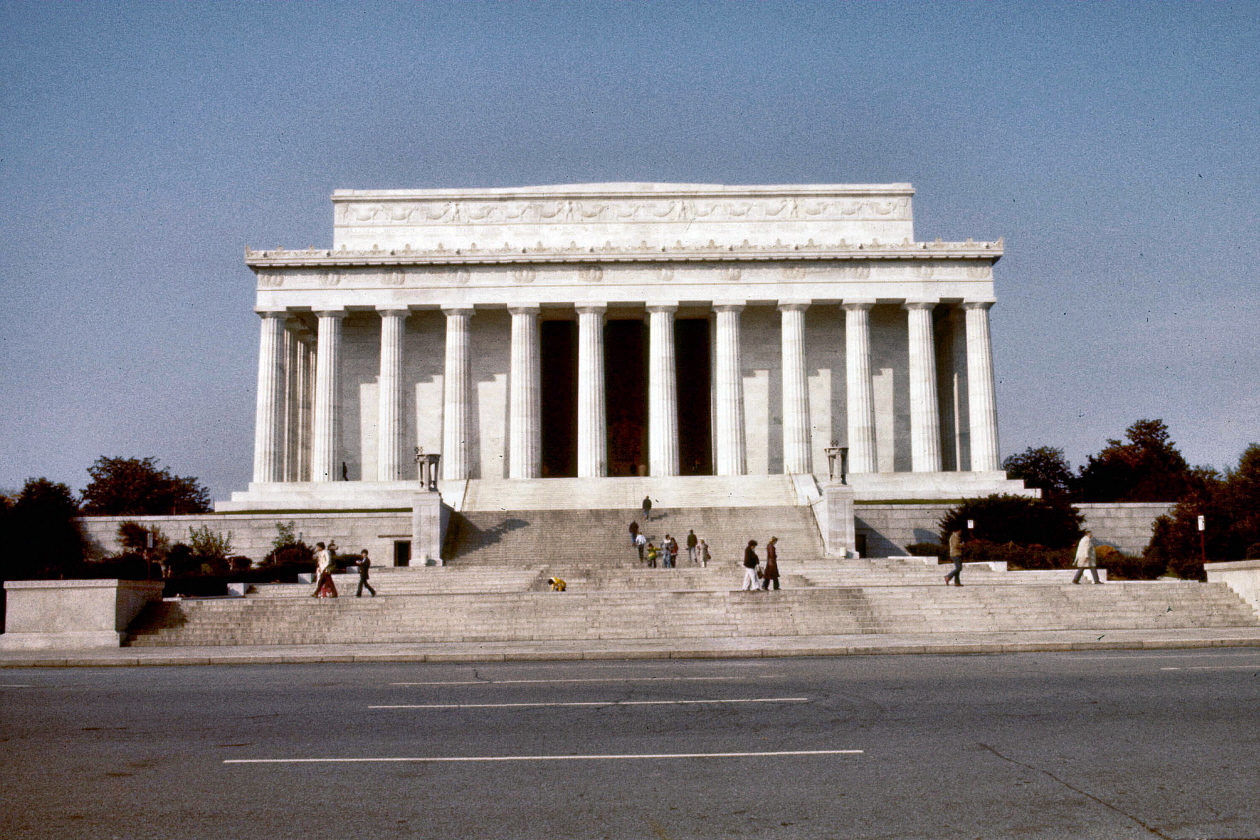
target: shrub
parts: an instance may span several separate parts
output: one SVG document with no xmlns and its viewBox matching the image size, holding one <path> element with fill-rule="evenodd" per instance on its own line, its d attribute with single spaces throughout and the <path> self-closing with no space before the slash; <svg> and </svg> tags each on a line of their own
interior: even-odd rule
<svg viewBox="0 0 1260 840">
<path fill-rule="evenodd" d="M 1099 566 L 1107 569 L 1110 578 L 1130 580 L 1153 580 L 1164 574 L 1165 564 L 1161 559 L 1145 556 L 1134 556 L 1126 554 L 1108 546 L 1102 546 L 1096 552 Z"/>
<path fill-rule="evenodd" d="M 1256 543 L 1249 546 L 1246 550 L 1245 555 L 1245 559 L 1260 559 L 1260 543 Z"/>
<path fill-rule="evenodd" d="M 1074 552 L 1069 548 L 1058 548 L 1052 549 L 1042 545 L 1021 545 L 1014 543 L 996 543 L 985 540 L 971 540 L 963 544 L 963 558 L 965 562 L 1006 562 L 1010 568 L 1032 570 L 1066 569 L 1071 567 Z"/>
<path fill-rule="evenodd" d="M 947 546 L 940 543 L 933 542 L 912 543 L 905 547 L 907 552 L 911 555 L 916 556 L 933 556 L 940 560 L 948 556 L 948 550 Z"/>
<path fill-rule="evenodd" d="M 1056 549 L 1069 547 L 1080 537 L 1083 517 L 1077 509 L 1061 498 L 1036 499 L 1006 494 L 1000 494 L 966 501 L 949 511 L 939 522 L 942 542 L 947 542 L 951 531 L 961 530 L 965 533 L 968 520 L 975 521 L 975 527 L 970 535 L 973 540 L 982 540 L 997 544 L 1036 545 Z"/>
</svg>

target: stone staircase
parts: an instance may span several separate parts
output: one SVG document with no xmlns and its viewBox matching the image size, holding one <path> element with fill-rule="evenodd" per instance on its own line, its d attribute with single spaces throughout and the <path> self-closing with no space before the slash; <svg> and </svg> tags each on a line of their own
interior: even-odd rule
<svg viewBox="0 0 1260 840">
<path fill-rule="evenodd" d="M 631 547 L 627 529 L 630 521 L 638 521 L 645 537 L 659 545 L 667 533 L 673 535 L 680 545 L 680 558 L 685 559 L 685 539 L 690 528 L 709 543 L 711 556 L 717 561 L 738 562 L 749 539 L 756 539 L 762 547 L 771 536 L 778 536 L 780 557 L 821 559 L 825 551 L 810 507 L 781 505 L 736 508 L 716 507 L 653 510 L 651 521 L 644 521 L 640 508 L 472 511 L 452 513 L 443 554 L 453 566 L 538 564 L 546 562 L 603 566 L 637 562 L 637 552 Z"/>
<path fill-rule="evenodd" d="M 381 597 L 350 598 L 356 575 L 338 576 L 343 598 L 311 600 L 309 586 L 263 587 L 247 598 L 168 601 L 148 606 L 131 628 L 128 644 L 137 646 L 322 644 L 376 642 L 623 640 L 894 633 L 1015 632 L 1034 630 L 1093 630 L 1253 627 L 1260 625 L 1256 612 L 1224 585 L 1187 582 L 1113 582 L 1103 587 L 1067 584 L 1072 572 L 1016 573 L 969 571 L 967 587 L 944 587 L 937 569 L 892 562 L 783 562 L 783 590 L 771 593 L 734 591 L 742 577 L 739 566 L 731 561 L 704 568 L 646 569 L 631 561 L 612 565 L 536 564 L 513 570 L 498 565 L 388 570 L 372 575 Z M 556 573 L 571 585 L 566 593 L 545 592 L 545 578 Z"/>
</svg>

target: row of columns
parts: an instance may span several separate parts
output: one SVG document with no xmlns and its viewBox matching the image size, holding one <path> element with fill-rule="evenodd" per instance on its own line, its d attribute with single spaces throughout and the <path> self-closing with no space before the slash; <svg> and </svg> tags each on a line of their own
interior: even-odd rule
<svg viewBox="0 0 1260 840">
<path fill-rule="evenodd" d="M 317 312 L 316 350 L 287 332 L 285 313 L 262 312 L 254 482 L 294 481 L 305 475 L 316 482 L 337 480 L 340 476 L 342 311 Z M 539 306 L 510 307 L 509 478 L 537 477 L 542 469 Z M 738 476 L 746 472 L 740 322 L 743 304 L 715 303 L 714 376 L 715 473 Z M 937 472 L 942 467 L 933 321 L 934 302 L 907 301 L 912 471 Z M 656 477 L 679 474 L 677 397 L 674 334 L 675 305 L 649 305 L 649 472 Z M 578 305 L 578 476 L 597 477 L 607 475 L 607 431 L 605 406 L 603 328 L 606 306 Z M 453 481 L 471 476 L 472 456 L 469 447 L 472 307 L 443 308 L 446 319 L 443 426 L 443 478 Z M 850 472 L 877 473 L 876 442 L 869 313 L 875 300 L 845 301 L 847 420 Z M 999 470 L 996 408 L 987 302 L 964 302 L 972 471 Z M 808 302 L 781 302 L 781 331 L 784 472 L 811 473 L 810 417 L 805 359 L 804 316 Z M 381 307 L 378 439 L 378 480 L 403 481 L 405 467 L 403 353 L 405 308 Z M 314 400 L 306 398 L 314 356 Z"/>
</svg>

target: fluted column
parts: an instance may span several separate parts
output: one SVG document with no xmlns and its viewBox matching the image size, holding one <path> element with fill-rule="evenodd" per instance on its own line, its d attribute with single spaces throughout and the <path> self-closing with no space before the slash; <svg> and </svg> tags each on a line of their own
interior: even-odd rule
<svg viewBox="0 0 1260 840">
<path fill-rule="evenodd" d="M 311 482 L 312 468 L 312 450 L 314 403 L 314 384 L 317 352 L 308 330 L 299 335 L 300 366 L 297 385 L 298 395 L 298 408 L 297 449 L 298 455 L 296 481 Z"/>
<path fill-rule="evenodd" d="M 740 315 L 744 304 L 721 304 L 713 306 L 716 313 L 715 417 L 716 423 L 716 474 L 721 475 L 742 475 L 746 472 L 742 367 L 740 340 Z"/>
<path fill-rule="evenodd" d="M 649 305 L 649 391 L 648 398 L 649 420 L 649 471 L 652 476 L 674 476 L 679 474 L 678 416 L 674 330 L 675 305 Z"/>
<path fill-rule="evenodd" d="M 912 472 L 934 472 L 941 471 L 940 428 L 935 359 L 935 347 L 932 316 L 935 302 L 907 302 L 903 306 L 908 311 L 909 384 L 911 423 L 911 452 Z"/>
<path fill-rule="evenodd" d="M 285 314 L 281 312 L 262 312 L 261 317 L 260 346 L 257 389 L 254 482 L 278 482 L 283 480 L 283 462 L 286 430 L 284 426 L 285 346 L 284 340 Z"/>
<path fill-rule="evenodd" d="M 537 306 L 510 307 L 511 327 L 509 417 L 509 478 L 537 478 L 541 471 L 541 403 L 540 380 L 540 349 Z"/>
<path fill-rule="evenodd" d="M 988 311 L 993 302 L 967 302 L 963 304 L 966 315 L 967 371 L 968 377 L 968 407 L 970 423 L 971 471 L 995 471 L 1000 470 L 997 415 L 991 341 Z"/>
<path fill-rule="evenodd" d="M 578 386 L 577 390 L 578 436 L 577 464 L 579 477 L 601 477 L 607 475 L 607 432 L 603 325 L 606 306 L 602 305 L 577 306 L 578 320 Z"/>
<path fill-rule="evenodd" d="M 409 310 L 402 308 L 378 308 L 381 321 L 380 366 L 378 385 L 378 441 L 377 476 L 379 481 L 399 481 L 404 479 L 404 409 L 403 364 L 405 323 Z"/>
<path fill-rule="evenodd" d="M 871 355 L 869 313 L 875 301 L 851 300 L 844 303 L 845 319 L 847 434 L 850 473 L 877 473 L 877 456 Z"/>
<path fill-rule="evenodd" d="M 445 308 L 446 332 L 444 382 L 442 476 L 448 480 L 461 480 L 471 478 L 469 428 L 471 393 L 471 356 L 470 323 L 474 310 L 470 308 Z"/>
<path fill-rule="evenodd" d="M 299 432 L 302 419 L 301 410 L 302 394 L 300 390 L 302 361 L 304 349 L 295 324 L 288 320 L 283 333 L 284 355 L 284 415 L 283 454 L 281 471 L 282 481 L 290 482 L 299 481 Z"/>
<path fill-rule="evenodd" d="M 311 468 L 311 481 L 326 482 L 341 480 L 341 380 L 342 322 L 345 316 L 345 311 L 317 311 L 318 323 Z"/>
<path fill-rule="evenodd" d="M 810 437 L 810 414 L 804 344 L 804 319 L 809 303 L 785 303 L 778 306 L 781 316 L 782 366 L 783 471 L 788 474 L 812 473 Z"/>
</svg>

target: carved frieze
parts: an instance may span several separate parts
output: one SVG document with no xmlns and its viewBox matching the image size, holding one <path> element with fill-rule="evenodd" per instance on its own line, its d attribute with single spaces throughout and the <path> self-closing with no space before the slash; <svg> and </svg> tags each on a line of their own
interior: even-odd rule
<svg viewBox="0 0 1260 840">
<path fill-rule="evenodd" d="M 385 272 L 383 276 L 382 281 L 385 286 L 403 286 L 405 279 L 405 272 L 398 270 Z"/>
<path fill-rule="evenodd" d="M 786 197 L 757 199 L 719 198 L 687 199 L 663 197 L 631 200 L 603 199 L 513 200 L 487 201 L 453 201 L 447 200 L 374 202 L 338 201 L 337 223 L 344 226 L 547 225 L 578 223 L 585 225 L 708 221 L 729 222 L 882 220 L 895 221 L 910 219 L 910 199 L 905 197 L 845 197 L 823 198 Z"/>
<path fill-rule="evenodd" d="M 318 282 L 321 287 L 330 288 L 338 286 L 341 280 L 341 273 L 336 271 L 324 271 L 319 274 L 318 278 Z"/>
<path fill-rule="evenodd" d="M 264 272 L 258 273 L 258 278 L 259 286 L 267 288 L 278 288 L 284 286 L 284 274 L 277 272 Z"/>
<path fill-rule="evenodd" d="M 598 283 L 603 280 L 603 268 L 599 266 L 588 266 L 579 270 L 579 278 L 581 282 L 587 284 Z"/>
</svg>

